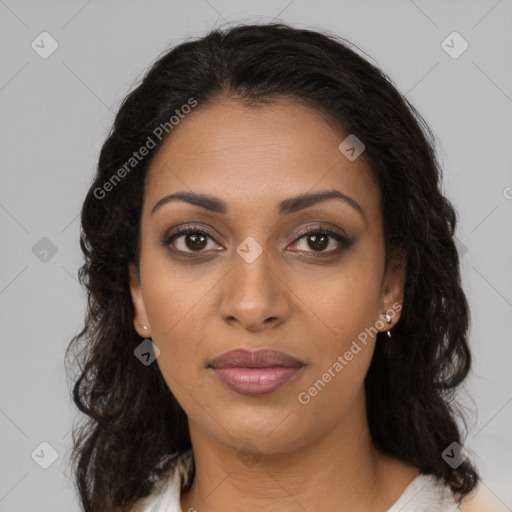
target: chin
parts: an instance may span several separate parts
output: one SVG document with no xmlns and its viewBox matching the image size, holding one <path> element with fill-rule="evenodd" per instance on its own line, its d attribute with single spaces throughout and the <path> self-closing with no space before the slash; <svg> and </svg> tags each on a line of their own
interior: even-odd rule
<svg viewBox="0 0 512 512">
<path fill-rule="evenodd" d="M 223 443 L 235 449 L 242 449 L 249 452 L 253 451 L 266 454 L 276 454 L 294 450 L 298 448 L 307 433 L 304 429 L 306 425 L 304 421 L 298 422 L 297 412 L 291 412 L 282 407 L 269 411 L 264 411 L 260 408 L 244 408 L 230 412 L 226 407 L 221 424 L 224 428 L 216 424 L 212 425 L 215 429 L 217 438 Z"/>
</svg>

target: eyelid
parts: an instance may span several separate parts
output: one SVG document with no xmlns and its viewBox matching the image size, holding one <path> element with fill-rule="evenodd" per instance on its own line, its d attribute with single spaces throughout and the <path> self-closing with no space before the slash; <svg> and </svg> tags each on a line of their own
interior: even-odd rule
<svg viewBox="0 0 512 512">
<path fill-rule="evenodd" d="M 327 251 L 293 251 L 301 254 L 305 253 L 309 255 L 305 258 L 326 258 L 334 256 L 338 256 L 343 252 L 349 249 L 355 241 L 342 230 L 338 228 L 319 226 L 308 226 L 308 227 L 300 231 L 295 237 L 292 243 L 293 244 L 297 243 L 308 235 L 317 233 L 324 234 L 336 241 L 339 247 L 333 250 Z"/>
<path fill-rule="evenodd" d="M 319 257 L 338 254 L 342 251 L 349 248 L 353 243 L 352 238 L 347 235 L 345 231 L 339 228 L 327 227 L 324 222 L 324 225 L 308 226 L 300 230 L 295 234 L 291 244 L 296 243 L 310 233 L 323 233 L 334 239 L 341 247 L 335 250 L 325 252 L 319 251 L 304 251 Z M 179 226 L 173 230 L 170 234 L 165 235 L 162 243 L 166 248 L 179 237 L 190 233 L 201 234 L 209 238 L 220 245 L 207 228 L 204 228 L 199 225 L 188 224 L 184 226 Z M 183 255 L 192 255 L 197 254 L 197 256 L 211 254 L 211 251 L 183 251 L 175 249 L 170 249 L 174 254 Z M 305 252 L 303 251 L 292 251 L 295 252 Z"/>
<path fill-rule="evenodd" d="M 330 225 L 328 223 L 327 227 L 324 222 L 324 225 L 314 226 L 308 226 L 303 229 L 299 229 L 299 232 L 294 240 L 295 241 L 311 232 L 315 232 L 322 231 L 326 232 L 330 235 L 337 235 L 344 238 L 348 241 L 351 240 L 344 230 Z"/>
</svg>

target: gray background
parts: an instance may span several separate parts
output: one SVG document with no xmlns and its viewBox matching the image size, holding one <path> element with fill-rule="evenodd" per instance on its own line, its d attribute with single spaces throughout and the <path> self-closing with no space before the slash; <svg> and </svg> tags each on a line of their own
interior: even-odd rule
<svg viewBox="0 0 512 512">
<path fill-rule="evenodd" d="M 2 154 L 0 200 L 1 249 L 0 294 L 2 353 L 0 360 L 0 512 L 80 510 L 69 478 L 70 430 L 77 413 L 71 402 L 63 361 L 66 345 L 82 326 L 86 297 L 76 278 L 82 259 L 79 247 L 79 210 L 94 171 L 100 148 L 121 101 L 152 62 L 169 46 L 228 22 L 262 22 L 278 19 L 300 27 L 324 29 L 349 39 L 374 60 L 421 112 L 438 138 L 438 149 L 444 172 L 444 190 L 459 212 L 458 238 L 464 253 L 462 273 L 472 312 L 471 341 L 475 358 L 473 372 L 466 388 L 479 414 L 471 426 L 466 447 L 472 450 L 484 478 L 483 486 L 502 510 L 512 510 L 512 394 L 510 321 L 512 317 L 512 176 L 510 150 L 512 137 L 512 1 L 379 1 L 277 0 L 104 1 L 44 1 L 0 0 L 0 35 L 1 39 L 0 94 Z M 440 44 L 455 30 L 470 44 L 457 59 L 449 56 Z M 44 31 L 48 31 L 60 46 L 45 60 L 30 45 Z M 45 440 L 59 456 L 46 470 L 38 465 L 51 462 L 51 449 L 38 446 Z M 56 254 L 40 252 L 54 244 Z M 458 41 L 451 43 L 455 51 L 461 47 Z"/>
</svg>

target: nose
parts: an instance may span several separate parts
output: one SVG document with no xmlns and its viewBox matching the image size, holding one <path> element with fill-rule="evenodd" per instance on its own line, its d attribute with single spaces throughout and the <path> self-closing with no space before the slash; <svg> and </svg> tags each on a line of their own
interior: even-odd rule
<svg viewBox="0 0 512 512">
<path fill-rule="evenodd" d="M 233 266 L 224 280 L 218 292 L 222 293 L 219 311 L 225 322 L 234 327 L 242 328 L 248 331 L 255 332 L 277 327 L 288 319 L 291 311 L 290 292 L 285 283 L 282 276 L 271 262 L 269 251 L 264 250 L 254 261 L 249 262 L 235 253 Z"/>
</svg>

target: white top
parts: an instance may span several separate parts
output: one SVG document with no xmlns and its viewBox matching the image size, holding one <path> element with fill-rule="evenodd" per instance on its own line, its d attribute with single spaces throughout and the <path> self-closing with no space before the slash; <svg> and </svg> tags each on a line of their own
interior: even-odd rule
<svg viewBox="0 0 512 512">
<path fill-rule="evenodd" d="M 420 474 L 409 484 L 396 502 L 386 512 L 460 512 L 460 509 L 454 499 L 451 490 L 432 475 Z M 160 480 L 155 483 L 150 495 L 137 501 L 131 512 L 183 512 L 180 507 L 180 493 L 182 477 L 187 478 L 191 465 L 192 457 L 191 450 L 181 456 L 176 463 L 176 471 L 164 475 Z"/>
</svg>

